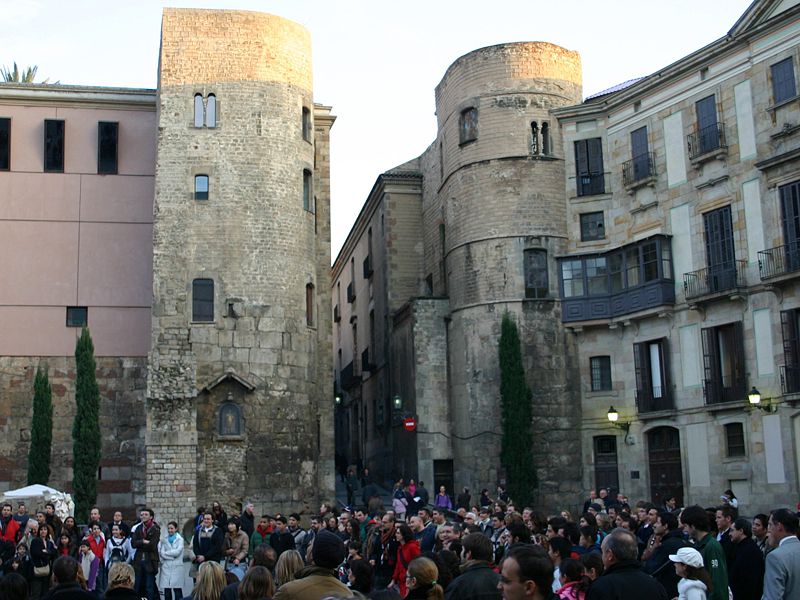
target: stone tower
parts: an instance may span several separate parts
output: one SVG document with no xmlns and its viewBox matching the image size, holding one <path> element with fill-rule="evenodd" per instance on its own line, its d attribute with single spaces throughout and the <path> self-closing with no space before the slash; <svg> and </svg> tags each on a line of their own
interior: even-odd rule
<svg viewBox="0 0 800 600">
<path fill-rule="evenodd" d="M 147 400 L 147 499 L 162 520 L 190 518 L 197 507 L 218 500 L 232 512 L 235 504 L 249 499 L 260 509 L 288 511 L 330 498 L 333 491 L 333 434 L 329 374 L 331 369 L 329 167 L 330 108 L 313 104 L 310 36 L 302 26 L 275 16 L 244 11 L 164 9 L 159 69 L 158 142 L 154 207 L 152 345 L 149 357 Z"/>
<path fill-rule="evenodd" d="M 539 506 L 566 492 L 578 492 L 581 480 L 580 426 L 580 398 L 568 377 L 575 350 L 561 323 L 556 256 L 565 252 L 567 236 L 564 155 L 558 123 L 549 110 L 581 102 L 580 55 L 548 43 L 507 43 L 477 50 L 458 58 L 449 68 L 435 91 L 439 135 L 423 157 L 426 270 L 435 295 L 449 297 L 450 319 L 447 332 L 450 422 L 452 430 L 453 482 L 477 488 L 503 479 L 499 466 L 501 424 L 498 346 L 502 314 L 509 310 L 519 327 L 528 383 L 533 393 L 535 444 L 533 449 L 540 481 Z M 447 479 L 441 469 L 433 475 L 441 482 Z"/>
</svg>

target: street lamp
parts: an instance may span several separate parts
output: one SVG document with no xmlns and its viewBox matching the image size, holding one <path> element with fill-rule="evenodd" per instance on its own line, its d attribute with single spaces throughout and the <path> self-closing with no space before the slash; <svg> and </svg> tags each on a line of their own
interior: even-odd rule
<svg viewBox="0 0 800 600">
<path fill-rule="evenodd" d="M 748 394 L 748 400 L 751 408 L 757 408 L 765 412 L 770 413 L 775 413 L 778 408 L 765 400 L 762 404 L 762 398 L 760 392 L 753 386 Z"/>
<path fill-rule="evenodd" d="M 400 411 L 402 408 L 402 399 L 399 395 L 395 395 L 393 398 L 393 407 L 395 411 Z"/>
<path fill-rule="evenodd" d="M 629 441 L 629 432 L 631 424 L 627 421 L 619 422 L 619 414 L 617 410 L 611 405 L 606 416 L 613 427 L 623 430 L 625 434 L 624 440 L 625 444 L 632 444 Z"/>
</svg>

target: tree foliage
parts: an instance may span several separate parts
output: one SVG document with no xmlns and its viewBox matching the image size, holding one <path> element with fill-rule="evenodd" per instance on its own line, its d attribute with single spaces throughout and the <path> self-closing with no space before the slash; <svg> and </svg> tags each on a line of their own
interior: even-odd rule
<svg viewBox="0 0 800 600">
<path fill-rule="evenodd" d="M 13 69 L 9 69 L 8 67 L 0 67 L 0 80 L 7 82 L 22 83 L 33 83 L 39 67 L 35 65 L 20 71 L 16 62 L 13 62 Z M 49 78 L 40 83 L 45 84 L 49 83 Z"/>
<path fill-rule="evenodd" d="M 50 472 L 53 418 L 52 393 L 47 370 L 38 366 L 34 381 L 34 390 L 30 445 L 28 457 L 28 466 L 27 485 L 37 484 L 48 485 Z"/>
<path fill-rule="evenodd" d="M 501 465 L 506 472 L 508 495 L 519 505 L 531 504 L 538 483 L 533 463 L 532 408 L 532 396 L 525 380 L 518 330 L 508 311 L 503 316 L 499 346 L 499 356 L 501 380 L 502 434 L 501 449 Z"/>
<path fill-rule="evenodd" d="M 97 489 L 97 474 L 100 460 L 101 440 L 99 421 L 99 391 L 96 379 L 96 367 L 93 343 L 88 329 L 84 327 L 77 342 L 75 351 L 76 365 L 76 402 L 77 408 L 72 432 L 73 440 L 73 486 L 75 498 L 75 515 L 79 522 L 87 522 L 90 508 L 96 503 Z"/>
</svg>

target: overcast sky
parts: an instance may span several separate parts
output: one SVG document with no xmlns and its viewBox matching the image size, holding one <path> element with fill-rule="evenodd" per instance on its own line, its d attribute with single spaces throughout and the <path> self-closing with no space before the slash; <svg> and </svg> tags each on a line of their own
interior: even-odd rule
<svg viewBox="0 0 800 600">
<path fill-rule="evenodd" d="M 334 259 L 379 173 L 421 154 L 435 137 L 434 89 L 448 67 L 457 57 L 480 47 L 512 41 L 547 41 L 581 53 L 585 96 L 632 78 L 650 74 L 725 35 L 747 8 L 751 0 L 550 0 L 506 0 L 502 2 L 438 0 L 391 2 L 384 0 L 245 0 L 230 1 L 92 0 L 0 0 L 3 24 L 0 36 L 0 64 L 39 65 L 39 75 L 68 84 L 154 88 L 156 79 L 162 6 L 243 9 L 267 12 L 295 20 L 310 29 L 313 47 L 315 101 L 332 106 L 337 119 L 332 132 L 332 235 Z"/>
</svg>

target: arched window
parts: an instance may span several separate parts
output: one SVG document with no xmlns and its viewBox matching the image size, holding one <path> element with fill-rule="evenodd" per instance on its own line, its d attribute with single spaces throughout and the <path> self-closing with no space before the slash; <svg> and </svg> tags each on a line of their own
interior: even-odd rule
<svg viewBox="0 0 800 600">
<path fill-rule="evenodd" d="M 312 182 L 312 176 L 310 171 L 306 169 L 303 172 L 303 208 L 308 211 L 314 212 Z"/>
<path fill-rule="evenodd" d="M 208 175 L 203 174 L 195 175 L 194 194 L 195 200 L 208 200 L 209 196 L 209 179 Z"/>
<path fill-rule="evenodd" d="M 542 154 L 547 155 L 551 155 L 551 142 L 550 138 L 549 125 L 547 122 L 543 122 L 541 127 L 542 139 Z"/>
<path fill-rule="evenodd" d="M 215 128 L 217 119 L 216 118 L 216 98 L 214 94 L 209 94 L 207 97 L 206 104 L 205 123 L 207 128 Z"/>
<path fill-rule="evenodd" d="M 202 128 L 204 124 L 204 104 L 203 97 L 200 93 L 194 95 L 194 126 L 198 128 Z"/>
<path fill-rule="evenodd" d="M 214 283 L 212 279 L 194 279 L 192 287 L 192 321 L 199 322 L 214 322 Z"/>
<path fill-rule="evenodd" d="M 240 407 L 229 399 L 220 406 L 219 415 L 218 434 L 221 436 L 242 436 L 242 424 L 241 411 Z"/>
<path fill-rule="evenodd" d="M 537 122 L 533 121 L 535 122 L 531 122 L 531 131 L 532 135 L 531 144 L 531 151 L 533 155 L 539 155 L 539 141 L 538 136 L 539 134 Z"/>
<path fill-rule="evenodd" d="M 315 304 L 314 297 L 314 285 L 310 283 L 306 285 L 306 322 L 308 327 L 314 326 L 314 308 Z"/>
</svg>

